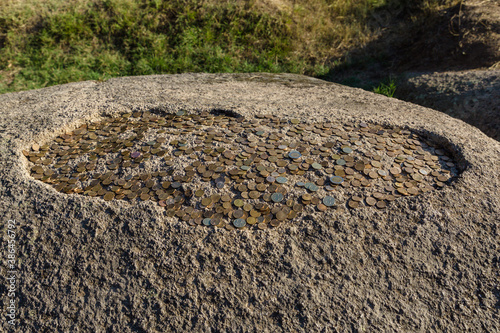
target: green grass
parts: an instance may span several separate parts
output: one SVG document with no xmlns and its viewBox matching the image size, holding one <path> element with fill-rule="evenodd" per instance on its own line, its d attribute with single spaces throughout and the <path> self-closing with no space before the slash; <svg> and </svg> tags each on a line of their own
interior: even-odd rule
<svg viewBox="0 0 500 333">
<path fill-rule="evenodd" d="M 386 0 L 224 0 L 166 0 L 8 0 L 0 2 L 0 93 L 32 89 L 81 80 L 105 80 L 111 77 L 168 73 L 197 72 L 286 72 L 322 76 L 338 64 L 340 57 L 350 48 L 363 45 L 378 33 L 368 23 L 373 13 L 384 6 L 397 6 Z M 422 1 L 420 8 L 439 6 L 440 0 Z"/>
<path fill-rule="evenodd" d="M 373 92 L 390 97 L 394 97 L 397 88 L 395 80 L 393 78 L 389 78 L 386 82 L 381 82 L 379 86 L 373 88 Z"/>
</svg>

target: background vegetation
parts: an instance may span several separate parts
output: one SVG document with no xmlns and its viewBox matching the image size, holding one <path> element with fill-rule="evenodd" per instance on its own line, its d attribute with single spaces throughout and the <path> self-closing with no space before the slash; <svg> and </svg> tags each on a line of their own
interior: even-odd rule
<svg viewBox="0 0 500 333">
<path fill-rule="evenodd" d="M 112 77 L 121 76 L 190 72 L 286 72 L 304 74 L 320 77 L 349 62 L 349 50 L 359 48 L 377 37 L 390 21 L 416 22 L 441 9 L 457 4 L 457 0 L 211 0 L 3 0 L 0 3 L 0 93 L 32 89 L 81 80 L 105 80 Z"/>
</svg>

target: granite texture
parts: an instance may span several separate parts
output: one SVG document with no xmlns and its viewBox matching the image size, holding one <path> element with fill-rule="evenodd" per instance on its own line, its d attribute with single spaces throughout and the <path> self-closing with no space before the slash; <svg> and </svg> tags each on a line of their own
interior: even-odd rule
<svg viewBox="0 0 500 333">
<path fill-rule="evenodd" d="M 499 168 L 500 144 L 472 126 L 437 111 L 364 91 L 302 76 L 283 74 L 184 74 L 121 78 L 102 82 L 80 82 L 31 91 L 0 95 L 0 208 L 3 255 L 7 257 L 7 225 L 9 220 L 16 220 L 16 254 L 18 258 L 16 293 L 16 325 L 12 329 L 3 313 L 2 331 L 29 332 L 164 332 L 168 331 L 315 332 L 373 331 L 394 332 L 494 332 L 500 330 L 500 232 Z M 29 175 L 28 162 L 21 152 L 35 142 L 42 143 L 89 120 L 130 111 L 151 109 L 173 112 L 182 109 L 194 112 L 217 109 L 230 110 L 248 118 L 260 113 L 299 118 L 310 123 L 326 119 L 341 122 L 352 120 L 397 125 L 415 130 L 451 150 L 462 173 L 447 187 L 417 196 L 397 199 L 384 210 L 367 207 L 351 211 L 344 204 L 324 213 L 308 215 L 297 221 L 264 231 L 229 231 L 222 229 L 194 227 L 166 217 L 162 208 L 150 201 L 132 205 L 121 202 L 60 193 Z M 2 283 L 0 307 L 7 309 L 7 283 Z M 9 276 L 5 264 L 1 276 Z"/>
</svg>

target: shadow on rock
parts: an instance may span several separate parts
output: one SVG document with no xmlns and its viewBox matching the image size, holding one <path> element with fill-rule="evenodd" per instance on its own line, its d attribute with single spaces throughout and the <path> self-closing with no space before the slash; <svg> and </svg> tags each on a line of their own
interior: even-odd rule
<svg viewBox="0 0 500 333">
<path fill-rule="evenodd" d="M 441 111 L 451 116 L 462 120 L 478 128 L 490 137 L 500 141 L 500 69 L 490 71 L 469 71 L 434 73 L 408 73 L 399 80 L 397 96 L 400 99 Z"/>
</svg>

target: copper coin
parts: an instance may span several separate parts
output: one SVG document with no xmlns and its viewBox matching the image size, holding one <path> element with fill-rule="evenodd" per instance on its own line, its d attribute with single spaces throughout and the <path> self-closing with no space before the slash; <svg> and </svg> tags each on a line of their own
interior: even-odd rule
<svg viewBox="0 0 500 333">
<path fill-rule="evenodd" d="M 257 184 L 256 187 L 257 190 L 261 192 L 265 191 L 267 188 L 268 187 L 264 184 Z"/>
<path fill-rule="evenodd" d="M 397 188 L 397 192 L 401 194 L 406 195 L 408 194 L 407 190 L 403 187 L 399 187 L 401 188 Z"/>
<path fill-rule="evenodd" d="M 253 205 L 247 203 L 247 204 L 244 205 L 243 208 L 244 211 L 249 212 L 253 209 Z"/>
<path fill-rule="evenodd" d="M 236 210 L 234 211 L 233 212 L 233 217 L 236 218 L 242 218 L 245 214 L 243 210 Z"/>
<path fill-rule="evenodd" d="M 258 211 L 253 209 L 253 210 L 250 211 L 250 216 L 254 217 L 258 218 L 257 217 L 261 216 L 261 213 Z"/>
<path fill-rule="evenodd" d="M 348 206 L 351 208 L 358 208 L 359 206 L 359 202 L 357 201 L 351 200 L 348 202 Z"/>
<path fill-rule="evenodd" d="M 419 193 L 418 189 L 414 187 L 411 187 L 407 189 L 407 193 L 413 195 L 415 195 L 419 194 Z"/>
<path fill-rule="evenodd" d="M 309 201 L 313 198 L 312 197 L 311 195 L 306 193 L 307 194 L 304 194 L 300 197 L 304 200 Z"/>
<path fill-rule="evenodd" d="M 363 171 L 365 168 L 365 164 L 362 162 L 357 162 L 354 167 L 356 167 L 354 168 L 358 171 Z"/>
<path fill-rule="evenodd" d="M 441 175 L 437 177 L 437 180 L 440 182 L 444 182 L 448 181 L 448 177 L 444 175 Z"/>
<path fill-rule="evenodd" d="M 268 228 L 267 225 L 267 223 L 262 223 L 264 222 L 260 223 L 256 226 L 261 230 L 264 230 Z"/>
<path fill-rule="evenodd" d="M 256 199 L 260 197 L 261 194 L 259 192 L 255 191 L 250 191 L 249 193 L 249 197 L 252 199 Z"/>
<path fill-rule="evenodd" d="M 273 219 L 269 224 L 274 227 L 278 227 L 281 223 L 279 220 L 275 219 Z"/>
<path fill-rule="evenodd" d="M 114 199 L 115 195 L 116 194 L 112 192 L 108 192 L 104 195 L 103 199 L 104 197 L 104 200 L 108 201 L 112 201 L 110 200 Z"/>
<path fill-rule="evenodd" d="M 322 204 L 318 204 L 317 207 L 319 211 L 323 212 L 327 210 L 328 208 L 326 205 Z"/>
<path fill-rule="evenodd" d="M 285 221 L 288 215 L 289 214 L 282 210 L 281 210 L 276 213 L 276 219 L 279 221 Z"/>
<path fill-rule="evenodd" d="M 201 205 L 206 207 L 210 205 L 212 202 L 210 198 L 203 198 L 201 202 Z"/>
<path fill-rule="evenodd" d="M 365 200 L 366 203 L 370 206 L 374 206 L 377 202 L 377 200 L 375 198 L 371 197 L 367 197 Z"/>
<path fill-rule="evenodd" d="M 400 174 L 401 173 L 401 169 L 397 168 L 390 168 L 389 170 L 391 174 L 396 175 Z"/>
</svg>

